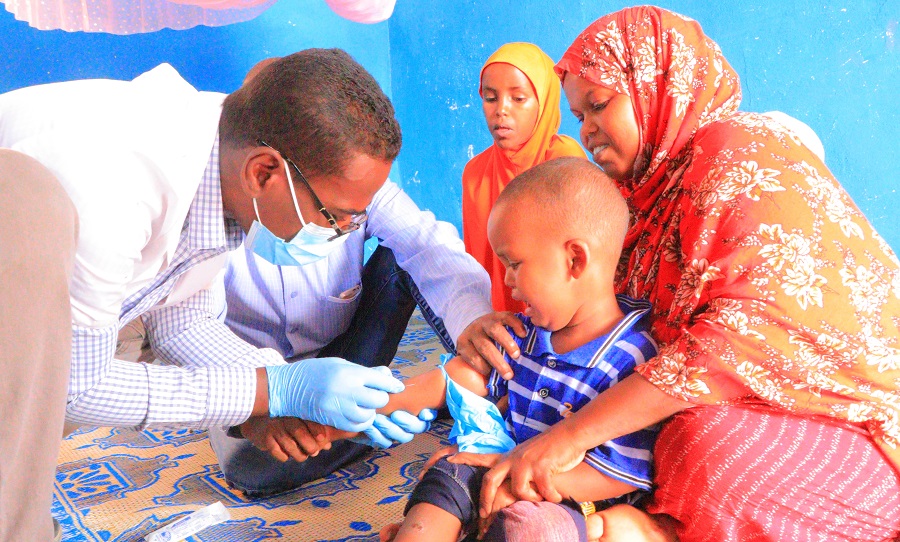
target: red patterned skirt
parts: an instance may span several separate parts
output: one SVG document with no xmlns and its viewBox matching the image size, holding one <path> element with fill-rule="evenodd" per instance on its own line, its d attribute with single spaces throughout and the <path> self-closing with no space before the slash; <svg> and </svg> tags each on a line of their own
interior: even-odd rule
<svg viewBox="0 0 900 542">
<path fill-rule="evenodd" d="M 900 540 L 900 478 L 864 431 L 837 421 L 803 418 L 762 406 L 717 407 L 703 406 L 681 412 L 666 424 L 658 438 L 655 455 L 657 489 L 648 511 L 668 514 L 680 522 L 679 535 L 681 542 L 844 541 L 883 541 Z"/>
</svg>

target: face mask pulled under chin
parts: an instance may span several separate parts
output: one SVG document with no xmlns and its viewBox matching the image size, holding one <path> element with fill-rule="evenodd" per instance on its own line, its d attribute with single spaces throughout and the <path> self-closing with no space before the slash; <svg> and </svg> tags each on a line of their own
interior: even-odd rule
<svg viewBox="0 0 900 542">
<path fill-rule="evenodd" d="M 350 235 L 343 235 L 331 241 L 327 240 L 334 235 L 334 230 L 310 223 L 305 224 L 298 234 L 289 241 L 285 241 L 276 236 L 257 220 L 252 225 L 244 242 L 245 246 L 251 250 L 258 256 L 275 265 L 284 266 L 301 266 L 311 264 L 323 259 L 343 245 Z"/>
</svg>

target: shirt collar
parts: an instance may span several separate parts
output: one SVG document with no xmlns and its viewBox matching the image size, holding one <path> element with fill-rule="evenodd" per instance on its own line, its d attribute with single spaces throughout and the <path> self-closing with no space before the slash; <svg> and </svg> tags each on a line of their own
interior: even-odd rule
<svg viewBox="0 0 900 542">
<path fill-rule="evenodd" d="M 193 250 L 210 249 L 224 247 L 228 250 L 233 250 L 240 246 L 243 233 L 238 223 L 233 219 L 225 217 L 222 197 L 219 162 L 219 138 L 217 133 L 200 185 L 192 203 L 187 218 L 187 239 L 189 248 Z"/>
<path fill-rule="evenodd" d="M 543 357 L 563 360 L 568 363 L 585 367 L 593 367 L 606 356 L 609 350 L 615 347 L 621 336 L 632 330 L 651 309 L 650 303 L 642 300 L 637 300 L 621 295 L 616 295 L 618 304 L 625 316 L 609 333 L 597 338 L 582 346 L 564 354 L 558 354 L 553 350 L 550 331 L 533 325 L 529 317 L 524 323 L 528 332 L 522 343 L 522 352 L 533 360 Z"/>
</svg>

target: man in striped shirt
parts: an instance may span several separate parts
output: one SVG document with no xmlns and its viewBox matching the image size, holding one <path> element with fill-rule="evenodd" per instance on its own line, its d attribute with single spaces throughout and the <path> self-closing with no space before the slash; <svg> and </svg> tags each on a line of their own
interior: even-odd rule
<svg viewBox="0 0 900 542">
<path fill-rule="evenodd" d="M 378 407 L 404 385 L 387 373 L 334 357 L 289 364 L 274 349 L 254 347 L 234 334 L 217 317 L 221 293 L 210 288 L 228 253 L 240 245 L 245 233 L 257 240 L 255 252 L 270 256 L 343 242 L 385 180 L 402 141 L 392 106 L 372 76 L 342 50 L 306 50 L 276 61 L 248 85 L 229 95 L 194 90 L 172 67 L 164 64 L 130 81 L 83 80 L 24 88 L 0 96 L 0 213 L 4 216 L 0 238 L 0 446 L 0 542 L 51 540 L 52 527 L 48 512 L 63 418 L 77 424 L 144 428 L 174 426 L 198 429 L 239 425 L 252 415 L 306 419 L 354 430 L 371 431 Z M 132 363 L 116 355 L 118 332 L 137 319 L 143 322 L 154 353 L 164 364 Z"/>
</svg>

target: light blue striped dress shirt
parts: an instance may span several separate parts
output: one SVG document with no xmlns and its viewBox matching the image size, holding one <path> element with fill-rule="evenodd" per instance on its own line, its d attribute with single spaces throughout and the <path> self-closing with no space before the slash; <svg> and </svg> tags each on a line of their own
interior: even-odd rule
<svg viewBox="0 0 900 542">
<path fill-rule="evenodd" d="M 340 249 L 318 262 L 300 267 L 281 267 L 270 264 L 243 247 L 230 255 L 224 281 L 227 292 L 227 324 L 240 336 L 255 345 L 274 348 L 285 357 L 309 358 L 347 329 L 359 303 L 365 241 L 374 237 L 393 252 L 399 266 L 409 273 L 430 306 L 443 321 L 453 341 L 476 318 L 491 311 L 489 277 L 480 264 L 467 254 L 455 227 L 448 223 L 436 220 L 433 213 L 421 210 L 396 184 L 388 180 L 376 194 L 367 210 L 369 215 L 364 227 L 353 233 Z"/>
</svg>

